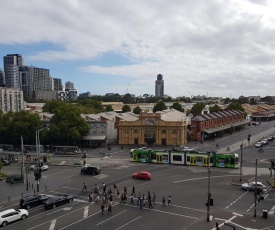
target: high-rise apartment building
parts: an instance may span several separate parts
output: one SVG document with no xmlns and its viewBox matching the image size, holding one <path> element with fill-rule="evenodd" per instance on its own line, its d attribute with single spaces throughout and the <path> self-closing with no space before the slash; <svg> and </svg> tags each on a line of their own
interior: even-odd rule
<svg viewBox="0 0 275 230">
<path fill-rule="evenodd" d="M 53 91 L 54 85 L 53 80 L 50 76 L 49 69 L 37 68 L 38 67 L 28 66 L 21 66 L 19 69 L 20 88 L 24 93 L 24 98 L 25 100 L 36 99 L 45 99 L 43 98 L 37 98 L 37 95 L 41 95 L 41 90 L 42 91 Z M 35 93 L 36 91 L 40 91 L 40 94 Z"/>
<path fill-rule="evenodd" d="M 21 90 L 17 89 L 2 87 L 0 87 L 0 110 L 1 110 L 5 113 L 10 112 L 8 111 L 17 112 L 24 109 L 23 93 Z"/>
<path fill-rule="evenodd" d="M 65 83 L 65 90 L 73 90 L 74 88 L 74 83 L 69 81 Z"/>
<path fill-rule="evenodd" d="M 0 68 L 0 87 L 4 87 L 5 85 L 5 77 L 4 73 Z"/>
<path fill-rule="evenodd" d="M 5 81 L 6 87 L 11 88 L 20 88 L 19 75 L 19 67 L 23 65 L 23 59 L 21 55 L 19 54 L 9 54 L 5 56 L 4 55 L 3 61 L 4 59 L 4 65 Z"/>
<path fill-rule="evenodd" d="M 62 81 L 61 79 L 57 78 L 53 78 L 54 84 L 54 90 L 57 91 L 62 91 L 63 90 Z"/>
<path fill-rule="evenodd" d="M 163 76 L 160 74 L 157 75 L 157 80 L 155 82 L 155 97 L 163 97 L 164 93 L 164 83 Z"/>
</svg>

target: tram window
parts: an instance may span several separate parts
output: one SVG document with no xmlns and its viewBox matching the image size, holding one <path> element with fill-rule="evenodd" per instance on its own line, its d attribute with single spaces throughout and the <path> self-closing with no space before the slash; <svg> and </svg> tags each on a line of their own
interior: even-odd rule
<svg viewBox="0 0 275 230">
<path fill-rule="evenodd" d="M 213 162 L 213 158 L 211 156 L 210 161 L 211 165 Z"/>
<path fill-rule="evenodd" d="M 182 161 L 182 156 L 180 155 L 173 155 L 173 161 Z"/>
<path fill-rule="evenodd" d="M 202 162 L 203 160 L 203 158 L 201 157 L 197 157 L 197 162 Z"/>
<path fill-rule="evenodd" d="M 235 163 L 235 159 L 233 158 L 231 158 L 231 163 L 230 164 L 234 165 Z"/>
<path fill-rule="evenodd" d="M 187 156 L 187 162 L 190 162 L 190 156 Z"/>
<path fill-rule="evenodd" d="M 151 157 L 152 160 L 156 160 L 156 154 L 152 154 Z"/>
<path fill-rule="evenodd" d="M 168 161 L 168 155 L 163 155 L 163 161 Z"/>
<path fill-rule="evenodd" d="M 228 164 L 228 159 L 226 159 L 228 158 L 224 159 L 224 164 Z"/>
</svg>

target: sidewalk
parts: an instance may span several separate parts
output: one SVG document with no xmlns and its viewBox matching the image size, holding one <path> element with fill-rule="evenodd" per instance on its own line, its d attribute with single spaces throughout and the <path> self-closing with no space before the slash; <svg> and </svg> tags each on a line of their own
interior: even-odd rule
<svg viewBox="0 0 275 230">
<path fill-rule="evenodd" d="M 29 179 L 29 186 L 27 191 L 27 187 L 26 183 L 21 183 L 11 184 L 4 181 L 0 181 L 0 206 L 3 204 L 13 201 L 19 200 L 21 197 L 37 193 L 37 185 L 36 181 L 33 180 L 35 179 L 31 179 L 30 181 Z M 51 178 L 43 177 L 43 173 L 40 181 L 39 188 L 39 192 L 42 193 L 48 190 L 54 190 L 68 183 L 70 179 L 58 178 L 55 179 Z M 31 172 L 28 174 L 30 178 L 30 176 Z"/>
</svg>

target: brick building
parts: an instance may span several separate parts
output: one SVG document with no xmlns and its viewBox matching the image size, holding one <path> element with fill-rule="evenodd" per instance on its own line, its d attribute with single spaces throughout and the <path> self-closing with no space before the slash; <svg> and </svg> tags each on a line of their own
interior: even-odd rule
<svg viewBox="0 0 275 230">
<path fill-rule="evenodd" d="M 188 140 L 193 141 L 201 141 L 215 139 L 216 137 L 220 137 L 228 133 L 232 133 L 238 130 L 243 129 L 246 124 L 250 123 L 250 120 L 246 120 L 244 116 L 245 116 L 244 112 L 236 110 L 225 110 L 211 113 L 208 111 L 203 111 L 202 114 L 192 118 L 191 121 L 191 126 L 190 131 L 188 134 Z"/>
</svg>

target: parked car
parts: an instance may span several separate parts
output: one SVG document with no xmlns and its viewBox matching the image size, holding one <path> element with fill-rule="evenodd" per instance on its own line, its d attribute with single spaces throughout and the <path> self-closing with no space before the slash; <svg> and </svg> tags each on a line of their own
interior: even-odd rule
<svg viewBox="0 0 275 230">
<path fill-rule="evenodd" d="M 134 179 L 143 179 L 148 180 L 152 178 L 151 174 L 149 172 L 145 171 L 141 171 L 141 172 L 134 173 L 133 176 Z"/>
<path fill-rule="evenodd" d="M 26 196 L 22 198 L 21 197 L 20 204 L 19 203 L 20 207 L 20 208 L 27 209 L 29 209 L 34 206 L 41 205 L 46 201 L 49 197 L 45 195 L 29 195 L 27 196 Z"/>
<path fill-rule="evenodd" d="M 98 166 L 93 166 L 86 164 L 85 167 L 84 166 L 81 170 L 81 174 L 86 174 L 97 175 L 101 173 L 101 168 Z"/>
<path fill-rule="evenodd" d="M 1 211 L 0 214 L 0 226 L 2 225 L 4 227 L 8 224 L 15 221 L 22 219 L 23 220 L 27 218 L 28 216 L 28 211 L 24 209 L 16 209 L 18 210 L 12 209 L 7 209 L 9 210 Z"/>
<path fill-rule="evenodd" d="M 267 139 L 263 139 L 261 142 L 265 145 L 269 143 L 269 140 Z"/>
<path fill-rule="evenodd" d="M 152 149 L 145 147 L 141 147 L 137 149 L 141 150 L 152 150 Z"/>
<path fill-rule="evenodd" d="M 44 165 L 40 167 L 42 171 L 45 171 L 49 169 L 49 166 L 44 164 Z M 30 166 L 30 169 L 33 170 L 37 170 L 37 165 L 34 165 Z"/>
<path fill-rule="evenodd" d="M 263 143 L 261 142 L 257 142 L 254 146 L 257 148 L 259 148 L 263 146 Z"/>
<path fill-rule="evenodd" d="M 4 166 L 10 165 L 10 161 L 5 159 L 1 158 L 1 160 Z"/>
<path fill-rule="evenodd" d="M 248 191 L 254 191 L 256 188 L 256 182 L 251 182 L 249 183 L 245 183 L 241 185 L 242 189 Z M 260 191 L 267 189 L 267 186 L 260 182 L 257 182 L 257 190 L 261 190 Z"/>
<path fill-rule="evenodd" d="M 47 209 L 51 209 L 52 207 L 52 209 L 56 208 L 56 207 L 64 204 L 73 202 L 73 196 L 65 194 L 63 195 L 58 195 L 50 197 L 44 202 L 44 207 L 47 211 Z"/>
<path fill-rule="evenodd" d="M 271 136 L 270 136 L 265 139 L 268 139 L 268 141 L 272 141 L 273 139 L 273 137 Z"/>
</svg>

